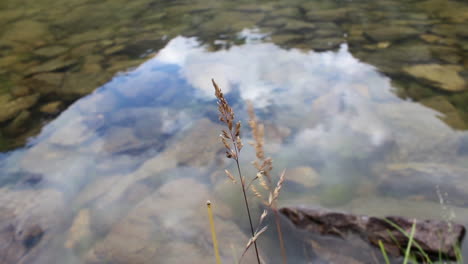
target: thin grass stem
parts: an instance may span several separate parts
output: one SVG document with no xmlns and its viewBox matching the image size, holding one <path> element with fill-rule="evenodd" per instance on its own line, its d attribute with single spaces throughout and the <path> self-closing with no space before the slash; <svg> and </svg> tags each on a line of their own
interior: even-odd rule
<svg viewBox="0 0 468 264">
<path fill-rule="evenodd" d="M 287 262 L 286 252 L 284 242 L 281 228 L 280 224 L 278 211 L 276 208 L 272 208 L 273 212 L 274 211 L 276 226 L 279 240 L 280 244 L 281 251 L 283 262 L 283 264 L 286 264 Z"/>
<path fill-rule="evenodd" d="M 390 264 L 389 258 L 388 257 L 384 246 L 381 240 L 379 240 L 378 243 L 383 256 L 386 264 Z"/>
<path fill-rule="evenodd" d="M 414 245 L 425 259 L 426 259 L 427 263 L 428 263 L 432 264 L 433 263 L 428 255 L 416 241 L 413 241 Z M 385 221 L 389 224 L 407 237 L 409 238 L 409 234 L 399 226 L 391 221 L 391 220 L 384 218 L 384 222 Z"/>
<path fill-rule="evenodd" d="M 406 249 L 405 256 L 403 264 L 407 264 L 407 263 L 409 259 L 411 248 L 413 242 L 414 234 L 415 236 L 416 224 L 416 220 L 413 220 L 413 222 L 411 230 L 409 237 L 409 241 Z"/>
<path fill-rule="evenodd" d="M 239 163 L 238 158 L 235 159 L 237 166 L 239 175 L 241 183 L 242 190 L 246 208 L 248 215 L 251 232 L 252 237 L 256 236 L 255 235 L 251 217 L 250 210 L 248 202 L 247 195 L 246 197 L 245 184 L 242 175 Z M 258 263 L 261 264 L 260 259 L 256 242 L 254 242 L 254 246 Z M 238 154 L 237 148 L 235 147 L 236 154 Z"/>
<path fill-rule="evenodd" d="M 221 264 L 221 259 L 219 254 L 217 236 L 216 238 L 216 233 L 214 224 L 214 220 L 210 201 L 207 201 L 207 206 L 209 219 L 211 232 L 212 236 L 214 253 L 215 253 L 216 262 L 217 264 Z"/>
</svg>

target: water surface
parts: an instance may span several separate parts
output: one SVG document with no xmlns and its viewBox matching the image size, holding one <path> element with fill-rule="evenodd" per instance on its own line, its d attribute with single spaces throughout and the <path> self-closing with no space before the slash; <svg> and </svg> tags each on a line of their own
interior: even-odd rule
<svg viewBox="0 0 468 264">
<path fill-rule="evenodd" d="M 279 205 L 319 206 L 378 216 L 391 215 L 448 220 L 468 224 L 466 196 L 468 171 L 467 92 L 467 5 L 456 1 L 390 1 L 264 2 L 256 4 L 221 2 L 183 3 L 145 0 L 131 3 L 75 1 L 49 9 L 50 3 L 24 1 L 25 9 L 14 1 L 0 4 L 1 18 L 5 25 L 1 35 L 0 80 L 2 87 L 2 149 L 9 150 L 1 155 L 0 199 L 1 221 L 0 243 L 1 263 L 204 263 L 213 253 L 204 202 L 209 198 L 214 204 L 223 257 L 228 263 L 240 254 L 247 240 L 248 229 L 239 186 L 233 185 L 223 173 L 224 169 L 234 170 L 234 164 L 225 158 L 218 136 L 222 127 L 218 121 L 211 77 L 219 83 L 244 126 L 243 135 L 245 143 L 252 139 L 247 124 L 246 101 L 253 101 L 258 117 L 266 124 L 266 152 L 274 158 L 274 176 L 287 169 L 286 179 Z M 311 256 L 297 240 L 298 232 L 285 223 L 288 258 L 296 264 L 324 258 L 324 249 Z M 271 228 L 259 242 L 263 256 L 270 264 L 280 261 L 275 231 Z M 249 176 L 256 174 L 250 163 L 254 158 L 253 150 L 246 145 L 241 157 L 244 173 Z M 262 212 L 258 200 L 251 195 L 255 214 Z"/>
</svg>

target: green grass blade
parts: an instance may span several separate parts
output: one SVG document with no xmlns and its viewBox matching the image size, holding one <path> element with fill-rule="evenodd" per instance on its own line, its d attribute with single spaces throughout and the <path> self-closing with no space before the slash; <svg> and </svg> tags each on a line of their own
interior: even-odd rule
<svg viewBox="0 0 468 264">
<path fill-rule="evenodd" d="M 413 241 L 414 246 L 417 248 L 420 253 L 425 259 L 428 264 L 433 264 L 433 263 L 428 255 L 421 247 L 416 241 Z M 391 220 L 384 218 L 383 220 L 387 222 L 389 224 L 407 237 L 409 238 L 409 234 L 399 226 L 391 221 Z"/>
<path fill-rule="evenodd" d="M 390 262 L 387 255 L 385 248 L 381 240 L 379 240 L 378 243 L 383 256 L 386 264 L 390 264 Z"/>
<path fill-rule="evenodd" d="M 416 220 L 414 220 L 413 223 L 411 230 L 410 236 L 409 237 L 409 241 L 406 249 L 405 256 L 403 264 L 407 264 L 407 263 L 409 259 L 411 248 L 413 241 L 414 236 L 415 234 Z"/>
<path fill-rule="evenodd" d="M 460 247 L 460 246 L 458 243 L 454 248 L 455 253 L 456 257 L 456 263 L 464 264 L 463 259 L 462 253 Z"/>
</svg>

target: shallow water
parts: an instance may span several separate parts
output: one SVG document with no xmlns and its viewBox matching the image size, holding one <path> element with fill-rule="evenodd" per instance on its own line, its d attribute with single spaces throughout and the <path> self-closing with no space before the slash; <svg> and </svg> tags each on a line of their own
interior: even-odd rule
<svg viewBox="0 0 468 264">
<path fill-rule="evenodd" d="M 48 2 L 24 1 L 25 8 L 13 1 L 0 4 L 1 20 L 4 25 L 0 32 L 0 83 L 2 87 L 2 148 L 9 151 L 0 155 L 0 241 L 1 263 L 205 263 L 212 253 L 205 203 L 208 198 L 213 201 L 223 260 L 229 262 L 239 256 L 246 242 L 248 229 L 239 185 L 233 185 L 223 173 L 224 168 L 234 171 L 234 164 L 224 157 L 211 78 L 217 81 L 243 124 L 244 147 L 241 157 L 244 175 L 256 175 L 250 163 L 254 158 L 253 149 L 246 143 L 252 139 L 247 124 L 246 101 L 253 101 L 258 117 L 266 124 L 266 152 L 274 158 L 274 176 L 287 169 L 286 181 L 279 200 L 280 205 L 319 206 L 378 216 L 390 215 L 451 220 L 468 224 L 467 196 L 468 186 L 467 77 L 468 5 L 457 1 L 352 1 L 309 1 L 249 3 L 136 1 L 128 4 L 117 1 L 98 3 L 80 0 L 61 4 L 52 10 Z M 302 234 L 285 224 L 288 258 L 293 264 L 319 260 L 307 253 L 296 238 Z M 280 263 L 276 235 L 272 227 L 259 242 L 262 255 L 269 263 Z M 251 200 L 256 215 L 263 211 L 253 193 Z M 56 103 L 54 111 L 43 110 L 50 103 Z"/>
</svg>

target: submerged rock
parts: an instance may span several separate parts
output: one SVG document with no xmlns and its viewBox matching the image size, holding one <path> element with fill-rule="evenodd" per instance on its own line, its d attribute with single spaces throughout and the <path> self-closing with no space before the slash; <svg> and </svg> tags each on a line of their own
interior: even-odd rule
<svg viewBox="0 0 468 264">
<path fill-rule="evenodd" d="M 415 36 L 419 34 L 419 31 L 415 29 L 410 27 L 400 26 L 387 26 L 383 29 L 381 26 L 374 28 L 366 30 L 365 29 L 365 34 L 373 40 L 377 42 L 390 41 L 394 41 L 411 37 Z"/>
<path fill-rule="evenodd" d="M 89 209 L 81 209 L 78 213 L 71 226 L 68 233 L 67 239 L 65 243 L 65 248 L 73 248 L 86 247 L 85 243 L 92 237 L 92 233 L 90 227 L 90 213 Z"/>
<path fill-rule="evenodd" d="M 32 76 L 31 78 L 27 79 L 24 81 L 26 86 L 33 90 L 38 92 L 42 94 L 46 94 L 55 92 L 60 88 L 63 83 L 64 75 L 63 73 L 43 73 Z"/>
<path fill-rule="evenodd" d="M 19 263 L 20 260 L 26 263 L 32 259 L 37 252 L 38 246 L 44 241 L 51 239 L 55 231 L 63 216 L 63 212 L 64 206 L 62 194 L 54 190 L 48 189 L 36 191 L 37 190 L 10 190 L 3 187 L 0 191 L 0 246 L 0 264 Z"/>
<path fill-rule="evenodd" d="M 61 101 L 54 101 L 56 102 L 51 102 L 44 105 L 39 108 L 40 112 L 48 114 L 55 114 L 59 113 L 61 108 L 63 104 Z"/>
<path fill-rule="evenodd" d="M 468 128 L 466 124 L 461 115 L 454 105 L 450 103 L 450 102 L 446 96 L 436 96 L 427 98 L 420 101 L 420 103 L 433 109 L 437 110 L 443 114 L 440 118 L 447 124 L 453 128 L 463 130 Z"/>
<path fill-rule="evenodd" d="M 71 66 L 77 63 L 77 61 L 62 56 L 62 57 L 57 58 L 50 60 L 47 61 L 42 64 L 33 67 L 27 70 L 26 75 L 30 75 L 38 73 L 57 71 Z"/>
<path fill-rule="evenodd" d="M 168 263 L 174 261 L 178 263 L 207 263 L 207 256 L 212 256 L 211 236 L 206 211 L 206 200 L 210 198 L 210 194 L 205 186 L 192 179 L 186 178 L 172 181 L 164 185 L 138 204 L 120 221 L 113 226 L 108 235 L 86 254 L 86 263 L 101 263 L 105 262 L 126 263 L 152 263 L 156 257 L 160 263 Z M 241 249 L 248 239 L 236 225 L 228 219 L 233 213 L 219 201 L 214 201 L 213 206 L 217 231 L 220 245 L 225 245 L 220 248 L 221 258 L 226 262 L 230 262 L 233 256 L 230 247 Z M 253 251 L 249 251 L 244 261 L 251 264 L 254 259 Z M 188 188 L 191 190 L 187 193 Z"/>
<path fill-rule="evenodd" d="M 297 208 L 286 208 L 279 209 L 281 213 L 291 220 L 296 227 L 316 234 L 336 236 L 347 239 L 354 234 L 378 248 L 379 241 L 381 240 L 387 252 L 394 256 L 401 256 L 405 253 L 403 251 L 409 243 L 409 237 L 401 232 L 391 224 L 389 222 L 393 223 L 409 234 L 413 224 L 413 219 L 395 216 L 381 218 L 377 217 L 371 217 L 321 209 Z M 456 223 L 433 220 L 415 220 L 415 229 L 414 242 L 418 244 L 427 254 L 435 260 L 441 255 L 445 258 L 454 259 L 456 258 L 455 248 L 461 244 L 465 234 L 465 227 Z"/>
<path fill-rule="evenodd" d="M 22 133 L 25 129 L 27 124 L 31 117 L 31 113 L 27 110 L 23 110 L 17 117 L 9 124 L 5 127 L 5 131 L 9 134 L 12 135 L 16 135 Z"/>
<path fill-rule="evenodd" d="M 307 18 L 311 20 L 320 21 L 339 21 L 344 20 L 348 17 L 348 12 L 350 12 L 349 8 L 334 8 L 332 9 L 317 9 L 309 10 L 307 13 Z"/>
<path fill-rule="evenodd" d="M 39 98 L 39 94 L 35 94 L 27 96 L 21 97 L 20 97 L 11 101 L 10 101 L 0 104 L 0 122 L 6 121 L 11 119 L 13 118 L 23 110 L 24 110 L 28 109 L 34 105 L 35 105 Z"/>
<path fill-rule="evenodd" d="M 1 37 L 2 42 L 12 43 L 13 42 L 33 44 L 39 40 L 46 40 L 51 38 L 47 25 L 34 20 L 21 20 L 8 27 L 9 28 Z"/>
<path fill-rule="evenodd" d="M 53 45 L 55 46 L 46 46 L 38 49 L 34 51 L 35 54 L 41 56 L 47 57 L 51 57 L 56 56 L 62 54 L 66 51 L 68 50 L 68 48 L 63 46 Z"/>
<path fill-rule="evenodd" d="M 286 170 L 285 179 L 285 188 L 286 190 L 289 186 L 294 187 L 294 185 L 300 186 L 305 188 L 310 189 L 317 186 L 320 182 L 320 176 L 313 168 L 304 166 L 305 167 L 297 167 L 290 169 Z"/>
<path fill-rule="evenodd" d="M 466 89 L 467 85 L 465 81 L 459 74 L 462 69 L 462 67 L 455 65 L 424 64 L 417 65 L 409 66 L 403 68 L 404 72 L 414 77 L 433 84 L 437 87 L 443 90 L 453 92 L 462 91 Z"/>
<path fill-rule="evenodd" d="M 468 175 L 468 169 L 440 163 L 430 163 L 414 162 L 412 163 L 398 163 L 388 165 L 381 178 L 378 189 L 386 195 L 395 195 L 399 197 L 403 196 L 410 197 L 419 197 L 436 202 L 440 202 L 440 195 L 446 193 L 449 195 L 445 199 L 452 204 L 466 207 L 468 199 L 467 191 L 468 189 L 468 183 L 466 183 L 466 175 Z"/>
<path fill-rule="evenodd" d="M 65 96 L 75 97 L 78 96 L 83 96 L 90 93 L 103 84 L 107 81 L 108 77 L 106 74 L 102 74 L 96 73 L 92 74 L 88 73 L 78 73 L 72 73 L 66 74 L 61 88 L 56 93 Z"/>
</svg>

